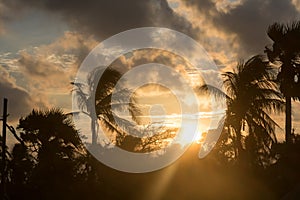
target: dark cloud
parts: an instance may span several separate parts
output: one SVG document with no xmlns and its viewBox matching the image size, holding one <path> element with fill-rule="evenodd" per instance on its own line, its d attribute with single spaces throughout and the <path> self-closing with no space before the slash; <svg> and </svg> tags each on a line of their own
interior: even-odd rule
<svg viewBox="0 0 300 200">
<path fill-rule="evenodd" d="M 275 22 L 288 22 L 295 19 L 299 14 L 296 9 L 294 5 L 289 1 L 275 0 L 270 1 L 270 0 L 265 1 L 255 0 L 248 0 L 241 6 L 236 8 L 226 15 L 221 15 L 218 20 L 218 25 L 224 28 L 228 31 L 234 32 L 238 34 L 241 44 L 249 53 L 254 54 L 252 53 L 262 52 L 263 48 L 268 42 L 266 33 L 268 26 Z"/>
<path fill-rule="evenodd" d="M 2 1 L 0 1 L 0 35 L 1 35 L 6 32 L 6 30 L 5 23 L 10 21 L 13 17 L 13 14 L 9 11 L 12 9 L 8 6 Z"/>
<path fill-rule="evenodd" d="M 33 8 L 44 9 L 53 13 L 61 15 L 71 26 L 77 30 L 93 34 L 99 38 L 103 39 L 119 32 L 134 28 L 149 26 L 160 26 L 172 28 L 190 35 L 194 37 L 196 32 L 190 23 L 172 11 L 168 5 L 167 0 L 148 0 L 144 1 L 140 0 L 88 0 L 84 1 L 78 0 L 30 0 L 26 1 L 18 0 L 5 0 L 6 4 L 13 8 L 19 7 L 15 5 L 23 5 L 24 7 Z"/>
<path fill-rule="evenodd" d="M 275 22 L 288 22 L 295 20 L 299 17 L 299 13 L 290 0 L 285 1 L 279 0 L 267 0 L 263 1 L 259 0 L 246 0 L 241 4 L 226 13 L 217 10 L 216 6 L 209 0 L 193 0 L 191 1 L 187 1 L 186 5 L 197 7 L 200 13 L 206 17 L 208 23 L 213 23 L 215 27 L 228 33 L 233 33 L 237 34 L 239 43 L 241 47 L 240 56 L 248 56 L 254 54 L 261 53 L 266 45 L 269 43 L 266 33 L 268 26 Z"/>
<path fill-rule="evenodd" d="M 5 97 L 9 99 L 8 106 L 9 120 L 12 121 L 16 121 L 21 116 L 25 116 L 29 113 L 33 106 L 33 101 L 29 94 L 23 89 L 19 87 L 15 84 L 13 79 L 11 78 L 6 70 L 0 66 L 0 73 L 1 77 L 0 82 L 0 96 L 1 102 L 0 113 L 2 113 L 2 101 Z"/>
</svg>

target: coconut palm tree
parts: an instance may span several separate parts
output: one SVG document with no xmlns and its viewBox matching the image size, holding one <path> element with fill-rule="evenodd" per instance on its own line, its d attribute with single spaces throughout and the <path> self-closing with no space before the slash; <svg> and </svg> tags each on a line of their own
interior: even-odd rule
<svg viewBox="0 0 300 200">
<path fill-rule="evenodd" d="M 286 142 L 288 145 L 292 140 L 292 136 L 291 132 L 292 128 L 291 113 L 291 99 L 299 100 L 300 96 L 300 62 L 299 58 L 300 54 L 300 21 L 289 24 L 285 24 L 275 23 L 269 26 L 267 33 L 269 37 L 273 42 L 272 48 L 266 47 L 265 51 L 267 54 L 270 62 L 274 64 L 278 64 L 282 70 L 278 75 L 278 79 L 280 86 L 280 90 L 284 95 L 286 102 L 286 128 L 285 126 Z"/>
<path fill-rule="evenodd" d="M 82 112 L 91 117 L 92 143 L 93 146 L 97 144 L 98 121 L 102 125 L 112 133 L 116 133 L 109 143 L 112 142 L 119 147 L 128 151 L 139 152 L 150 152 L 165 147 L 168 140 L 174 137 L 174 130 L 171 128 L 166 128 L 163 126 L 158 126 L 154 124 L 139 127 L 139 116 L 142 114 L 140 108 L 136 99 L 129 88 L 118 88 L 116 83 L 120 80 L 121 76 L 120 72 L 111 68 L 105 70 L 98 68 L 89 75 L 88 80 L 88 92 L 84 92 L 84 85 L 77 83 L 71 83 L 75 86 L 74 91 L 77 94 L 79 106 L 82 108 Z M 128 109 L 132 119 L 118 115 L 118 110 L 124 110 Z M 133 133 L 141 135 L 143 137 L 135 137 Z M 115 101 L 111 101 L 113 97 Z"/>
<path fill-rule="evenodd" d="M 127 134 L 125 133 L 128 131 L 135 131 L 135 123 L 129 119 L 125 119 L 124 117 L 120 116 L 116 113 L 116 110 L 124 109 L 128 109 L 128 107 L 133 120 L 137 121 L 136 117 L 140 112 L 137 106 L 134 98 L 130 98 L 131 102 L 128 102 L 128 98 L 131 93 L 130 89 L 122 89 L 118 90 L 115 86 L 120 79 L 121 75 L 118 71 L 110 68 L 107 69 L 97 68 L 89 75 L 88 80 L 88 86 L 85 86 L 79 83 L 71 82 L 75 86 L 73 91 L 77 94 L 77 99 L 83 113 L 91 117 L 91 121 L 92 141 L 92 145 L 97 145 L 98 119 L 102 125 L 103 125 L 111 132 L 116 132 L 115 144 L 119 145 L 123 141 Z M 113 94 L 117 101 L 112 102 Z M 87 87 L 88 92 L 85 92 L 85 87 Z"/>
<path fill-rule="evenodd" d="M 227 106 L 224 130 L 226 134 L 226 142 L 230 142 L 234 148 L 231 157 L 236 159 L 242 156 L 247 145 L 246 138 L 251 138 L 255 145 L 259 146 L 260 151 L 265 151 L 269 149 L 271 144 L 276 142 L 275 127 L 278 126 L 274 120 L 270 117 L 269 113 L 283 111 L 284 105 L 281 94 L 278 90 L 276 83 L 274 81 L 274 75 L 272 67 L 269 66 L 267 61 L 264 61 L 264 57 L 260 56 L 254 56 L 246 62 L 241 62 L 234 68 L 232 72 L 226 72 L 222 74 L 225 92 L 222 91 L 210 85 L 204 85 L 200 87 L 200 91 L 219 97 L 226 98 Z"/>
</svg>

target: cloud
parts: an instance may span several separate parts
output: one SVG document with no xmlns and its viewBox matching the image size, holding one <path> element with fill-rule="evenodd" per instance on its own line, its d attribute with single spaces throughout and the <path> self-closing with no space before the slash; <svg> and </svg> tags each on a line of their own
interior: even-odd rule
<svg viewBox="0 0 300 200">
<path fill-rule="evenodd" d="M 58 38 L 52 43 L 48 45 L 42 45 L 37 47 L 25 49 L 19 52 L 18 62 L 19 70 L 23 73 L 25 77 L 29 77 L 28 82 L 33 82 L 32 86 L 33 85 L 37 85 L 44 86 L 38 89 L 47 89 L 51 88 L 54 89 L 58 87 L 62 87 L 67 84 L 73 79 L 80 64 L 90 51 L 96 44 L 92 37 L 86 39 L 84 35 L 73 32 L 67 31 L 62 37 Z"/>
<path fill-rule="evenodd" d="M 14 121 L 18 120 L 18 117 L 23 116 L 24 116 L 30 112 L 30 110 L 36 102 L 32 99 L 28 92 L 22 88 L 16 85 L 15 80 L 14 78 L 10 76 L 8 72 L 4 67 L 0 66 L 0 73 L 1 77 L 0 82 L 0 91 L 1 91 L 0 95 L 1 103 L 0 110 L 1 114 L 3 112 L 2 99 L 4 98 L 8 98 L 8 105 L 9 121 Z"/>
<path fill-rule="evenodd" d="M 71 99 L 70 95 L 72 87 L 70 82 L 74 80 L 78 67 L 83 59 L 96 44 L 95 40 L 84 36 L 75 32 L 65 32 L 65 34 L 49 45 L 42 45 L 21 50 L 17 54 L 9 53 L 0 54 L 0 69 L 1 77 L 0 84 L 1 98 L 5 96 L 8 98 L 11 105 L 10 110 L 13 119 L 16 120 L 18 116 L 23 116 L 29 113 L 30 110 L 34 108 L 40 108 L 61 107 L 60 102 L 70 110 Z"/>
<path fill-rule="evenodd" d="M 195 36 L 196 31 L 189 22 L 182 17 L 173 12 L 170 8 L 166 0 L 151 0 L 147 1 L 135 0 L 108 0 L 89 0 L 85 1 L 77 0 L 67 0 L 63 1 L 57 0 L 30 0 L 25 2 L 20 0 L 4 0 L 5 4 L 13 8 L 17 5 L 22 5 L 22 7 L 43 9 L 61 15 L 75 30 L 95 35 L 98 38 L 103 39 L 123 31 L 134 28 L 149 26 L 159 26 L 172 28 L 190 35 Z"/>
<path fill-rule="evenodd" d="M 35 48 L 34 52 L 29 52 L 38 55 L 50 56 L 53 55 L 57 56 L 68 55 L 72 55 L 76 56 L 76 65 L 80 64 L 83 60 L 98 43 L 92 36 L 88 36 L 75 31 L 65 31 L 63 35 L 62 36 L 55 39 L 56 40 L 51 43 L 46 45 L 41 45 L 36 48 Z"/>
<path fill-rule="evenodd" d="M 7 8 L 5 4 L 2 2 L 0 2 L 0 34 L 1 36 L 4 32 L 5 34 L 4 20 L 7 20 L 8 16 Z"/>
<path fill-rule="evenodd" d="M 44 101 L 47 107 L 63 107 L 65 109 L 71 109 L 71 99 L 70 95 L 72 88 L 70 82 L 74 80 L 79 66 L 82 61 L 85 57 L 96 44 L 95 40 L 92 38 L 88 38 L 81 34 L 74 32 L 65 32 L 65 34 L 49 45 L 43 45 L 36 47 L 23 50 L 19 52 L 19 56 L 17 60 L 18 70 L 23 74 L 24 82 L 28 85 L 27 87 L 30 94 L 41 101 Z"/>
<path fill-rule="evenodd" d="M 292 2 L 295 6 L 298 11 L 300 11 L 300 1 L 298 0 L 291 0 Z"/>
<path fill-rule="evenodd" d="M 235 34 L 239 45 L 239 51 L 240 57 L 247 57 L 254 54 L 262 53 L 265 45 L 271 42 L 267 40 L 266 31 L 269 25 L 275 22 L 288 22 L 296 19 L 300 15 L 295 5 L 292 1 L 272 0 L 263 1 L 257 0 L 248 0 L 240 1 L 234 6 L 224 12 L 218 6 L 219 0 L 214 2 L 209 0 L 193 0 L 191 1 L 186 1 L 186 4 L 191 7 L 196 7 L 199 13 L 204 17 L 206 22 L 211 24 L 220 31 L 222 31 L 228 34 Z"/>
<path fill-rule="evenodd" d="M 49 57 L 41 57 L 43 56 L 36 57 L 36 55 L 30 55 L 30 54 L 26 52 L 22 52 L 19 61 L 20 68 L 26 77 L 30 77 L 30 80 L 27 81 L 31 84 L 36 84 L 37 81 L 40 85 L 46 86 L 39 89 L 48 89 L 52 87 L 52 88 L 59 87 L 61 83 L 59 82 L 64 81 L 65 81 L 65 74 L 63 69 L 61 65 L 55 63 L 48 60 Z"/>
</svg>

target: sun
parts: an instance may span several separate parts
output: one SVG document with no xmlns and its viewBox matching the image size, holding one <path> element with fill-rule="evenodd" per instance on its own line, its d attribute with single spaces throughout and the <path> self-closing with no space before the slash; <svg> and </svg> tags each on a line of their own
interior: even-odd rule
<svg viewBox="0 0 300 200">
<path fill-rule="evenodd" d="M 167 88 L 156 84 L 147 84 L 137 89 L 133 94 L 138 106 L 141 110 L 140 116 L 136 116 L 139 120 L 139 125 L 148 125 L 152 123 L 156 124 L 160 123 L 166 130 L 171 130 L 178 129 L 176 137 L 172 138 L 173 142 L 179 144 L 184 147 L 193 143 L 200 143 L 198 142 L 204 138 L 202 134 L 207 123 L 206 121 L 202 119 L 200 121 L 201 116 L 197 113 L 183 114 L 181 110 L 181 106 L 178 100 L 174 94 Z"/>
</svg>

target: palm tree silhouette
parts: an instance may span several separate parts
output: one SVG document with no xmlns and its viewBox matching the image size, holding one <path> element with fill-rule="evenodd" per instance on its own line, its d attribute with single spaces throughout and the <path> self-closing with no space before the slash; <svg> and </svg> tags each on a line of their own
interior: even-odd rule
<svg viewBox="0 0 300 200">
<path fill-rule="evenodd" d="M 34 110 L 24 118 L 20 118 L 18 127 L 16 128 L 20 130 L 20 137 L 26 146 L 17 143 L 13 150 L 13 158 L 11 161 L 10 166 L 12 170 L 11 181 L 21 188 L 26 188 L 27 186 L 37 193 L 32 194 L 33 198 L 41 194 L 50 198 L 56 198 L 59 196 L 67 199 L 70 195 L 70 185 L 79 180 L 82 175 L 82 170 L 87 170 L 85 166 L 86 158 L 87 153 L 81 140 L 78 131 L 76 130 L 71 118 L 68 114 L 64 114 L 61 109 L 53 109 L 44 111 Z M 22 193 L 15 195 L 19 198 L 23 198 Z"/>
<path fill-rule="evenodd" d="M 280 91 L 284 94 L 286 101 L 286 120 L 285 135 L 287 144 L 291 143 L 292 139 L 292 135 L 291 131 L 292 127 L 291 112 L 292 109 L 291 102 L 292 97 L 294 100 L 299 99 L 300 95 L 300 67 L 299 63 L 300 49 L 300 22 L 295 22 L 287 25 L 283 24 L 275 23 L 269 26 L 267 33 L 273 42 L 272 49 L 266 46 L 265 52 L 266 52 L 271 63 L 279 63 L 280 65 L 281 71 L 278 75 L 278 79 L 280 86 Z"/>
<path fill-rule="evenodd" d="M 120 144 L 126 136 L 126 131 L 135 131 L 135 123 L 118 115 L 113 108 L 120 109 L 129 109 L 132 118 L 135 122 L 138 121 L 137 116 L 140 112 L 137 106 L 134 98 L 130 98 L 131 102 L 128 102 L 128 98 L 131 93 L 130 89 L 123 89 L 117 90 L 115 87 L 117 83 L 120 79 L 121 75 L 118 71 L 111 68 L 106 69 L 98 68 L 89 74 L 88 81 L 88 92 L 83 91 L 85 86 L 79 83 L 70 82 L 75 86 L 74 91 L 77 95 L 78 99 L 78 103 L 82 110 L 80 111 L 91 117 L 92 144 L 93 146 L 97 144 L 98 120 L 109 130 L 117 133 L 115 140 L 116 144 Z M 112 95 L 119 100 L 112 103 Z"/>
<path fill-rule="evenodd" d="M 278 126 L 274 120 L 267 114 L 271 112 L 283 111 L 284 105 L 281 94 L 278 90 L 276 83 L 274 81 L 274 75 L 271 67 L 267 63 L 262 56 L 254 56 L 251 59 L 244 63 L 239 63 L 233 70 L 233 72 L 226 72 L 222 74 L 224 79 L 223 83 L 226 93 L 210 85 L 204 85 L 200 87 L 200 91 L 219 97 L 224 97 L 227 101 L 227 109 L 224 130 L 227 134 L 227 140 L 232 141 L 234 149 L 234 159 L 241 157 L 245 149 L 245 135 L 241 132 L 247 129 L 248 137 L 255 141 L 255 145 L 261 145 L 259 149 L 263 150 L 268 149 L 272 143 L 276 142 L 275 127 Z"/>
<path fill-rule="evenodd" d="M 28 149 L 29 151 L 37 153 L 37 160 L 41 156 L 47 160 L 47 156 L 43 155 L 43 153 L 47 154 L 52 152 L 54 150 L 62 150 L 65 156 L 72 157 L 73 153 L 83 151 L 82 143 L 78 133 L 74 126 L 70 117 L 62 112 L 62 110 L 54 108 L 49 110 L 44 111 L 34 110 L 27 116 L 19 120 L 19 124 L 17 129 L 21 130 L 20 137 Z"/>
<path fill-rule="evenodd" d="M 112 133 L 116 133 L 115 138 L 112 138 L 114 144 L 125 150 L 135 152 L 151 152 L 165 147 L 168 143 L 168 139 L 174 138 L 175 129 L 162 126 L 158 126 L 155 124 L 149 124 L 145 126 L 137 126 L 140 121 L 139 117 L 142 113 L 138 103 L 134 95 L 128 98 L 133 92 L 128 88 L 118 88 L 116 85 L 122 75 L 118 71 L 111 68 L 104 70 L 98 67 L 94 72 L 89 75 L 88 88 L 90 91 L 86 93 L 84 91 L 84 85 L 71 82 L 75 86 L 74 90 L 77 94 L 79 106 L 82 108 L 82 112 L 89 116 L 93 120 L 91 121 L 92 137 L 92 146 L 97 145 L 98 119 L 102 125 Z M 117 110 L 129 109 L 129 114 L 131 115 L 131 119 L 118 115 Z M 130 133 L 138 134 L 143 137 L 137 137 Z M 112 101 L 113 95 L 117 101 Z"/>
</svg>

